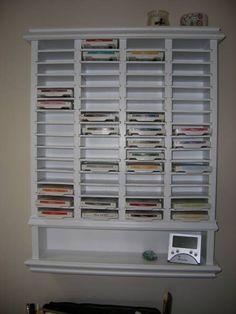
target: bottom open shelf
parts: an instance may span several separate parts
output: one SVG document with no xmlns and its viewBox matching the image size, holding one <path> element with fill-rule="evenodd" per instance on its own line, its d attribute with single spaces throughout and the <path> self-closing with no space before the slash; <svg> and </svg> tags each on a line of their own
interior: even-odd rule
<svg viewBox="0 0 236 314">
<path fill-rule="evenodd" d="M 26 261 L 25 264 L 33 271 L 42 272 L 76 274 L 97 275 L 128 276 L 162 277 L 187 277 L 210 278 L 215 277 L 217 273 L 221 270 L 217 264 L 209 265 L 203 264 L 195 265 L 168 263 L 166 254 L 158 254 L 158 259 L 155 261 L 147 261 L 143 258 L 141 253 L 111 252 L 69 251 L 55 250 L 50 250 L 38 259 L 31 259 Z"/>
</svg>

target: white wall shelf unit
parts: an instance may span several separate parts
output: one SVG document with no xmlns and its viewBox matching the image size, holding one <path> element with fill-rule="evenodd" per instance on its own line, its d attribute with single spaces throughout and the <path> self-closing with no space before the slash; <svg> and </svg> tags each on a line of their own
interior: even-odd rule
<svg viewBox="0 0 236 314">
<path fill-rule="evenodd" d="M 32 151 L 31 169 L 32 177 L 32 211 L 29 223 L 32 229 L 32 258 L 24 262 L 32 271 L 61 273 L 175 277 L 213 277 L 221 270 L 214 259 L 214 240 L 217 229 L 216 216 L 217 127 L 217 66 L 218 44 L 225 36 L 218 28 L 204 27 L 145 27 L 132 28 L 32 29 L 23 37 L 31 43 L 32 69 L 31 91 Z M 171 263 L 167 261 L 169 235 L 174 232 L 202 235 L 201 263 L 197 265 Z M 145 250 L 154 250 L 159 258 L 155 261 L 144 260 L 142 254 Z"/>
</svg>

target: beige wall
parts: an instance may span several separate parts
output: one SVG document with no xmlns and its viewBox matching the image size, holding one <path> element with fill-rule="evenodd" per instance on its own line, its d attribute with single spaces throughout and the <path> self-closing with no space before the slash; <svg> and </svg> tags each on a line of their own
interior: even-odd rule
<svg viewBox="0 0 236 314">
<path fill-rule="evenodd" d="M 235 91 L 236 73 L 235 69 L 236 43 L 236 1 L 224 0 L 159 0 L 39 0 L 0 0 L 0 100 L 0 131 L 1 136 L 0 149 L 1 210 L 0 229 L 1 234 L 0 279 L 0 313 L 19 314 L 24 313 L 24 305 L 28 302 L 44 303 L 50 300 L 67 300 L 79 302 L 117 303 L 155 306 L 160 307 L 162 295 L 167 290 L 171 291 L 174 297 L 173 314 L 195 314 L 199 313 L 230 314 L 236 312 L 235 282 L 236 278 L 235 237 L 236 211 L 235 204 L 236 184 L 235 162 L 236 146 L 235 134 L 236 130 L 236 109 Z M 65 27 L 80 27 L 145 26 L 147 11 L 160 7 L 169 11 L 172 25 L 178 25 L 182 13 L 197 11 L 208 13 L 210 26 L 220 26 L 227 36 L 220 47 L 219 114 L 219 131 L 218 210 L 218 219 L 220 230 L 217 235 L 216 248 L 216 257 L 223 269 L 222 273 L 215 279 L 131 278 L 113 277 L 58 275 L 31 273 L 22 263 L 31 256 L 31 236 L 27 221 L 30 214 L 30 148 L 29 144 L 30 134 L 30 45 L 23 40 L 22 36 L 30 28 Z"/>
</svg>

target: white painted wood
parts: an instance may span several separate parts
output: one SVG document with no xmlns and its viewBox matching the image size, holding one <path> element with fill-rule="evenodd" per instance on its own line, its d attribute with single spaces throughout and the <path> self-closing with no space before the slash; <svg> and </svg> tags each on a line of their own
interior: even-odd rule
<svg viewBox="0 0 236 314">
<path fill-rule="evenodd" d="M 32 125 L 32 158 L 31 162 L 32 184 L 32 213 L 29 223 L 32 228 L 33 259 L 25 262 L 33 271 L 46 272 L 138 276 L 183 277 L 213 277 L 221 270 L 214 260 L 214 235 L 218 228 L 215 220 L 216 196 L 217 146 L 217 45 L 224 37 L 219 28 L 199 27 L 146 27 L 142 28 L 129 28 L 37 29 L 31 30 L 23 37 L 32 43 L 31 115 Z M 169 232 L 201 233 L 204 246 L 201 265 L 176 265 L 167 262 Z M 175 211 L 173 204 L 173 200 L 204 198 L 211 204 L 206 210 L 209 216 L 209 220 L 196 222 L 174 220 L 172 216 Z M 133 221 L 126 218 L 128 211 L 126 201 L 130 199 L 139 200 L 139 197 L 148 200 L 159 199 L 163 200 L 162 219 L 150 221 Z M 119 54 L 118 61 L 87 61 L 83 59 L 83 52 L 92 50 L 81 47 L 82 39 L 92 39 L 113 38 L 119 41 L 118 49 L 99 49 L 106 51 L 113 51 Z M 159 173 L 138 173 L 128 172 L 128 165 L 139 160 L 128 160 L 128 152 L 149 151 L 165 152 L 164 160 L 155 160 L 153 164 L 163 163 L 164 167 Z M 37 98 L 37 88 L 67 88 L 73 89 L 73 96 L 63 99 L 72 102 L 72 109 L 37 109 L 37 102 L 54 98 Z M 84 209 L 83 204 L 86 198 L 115 201 L 115 210 L 119 216 L 115 219 L 97 221 L 83 218 Z M 73 214 L 71 218 L 59 219 L 39 218 L 38 210 L 44 208 L 55 209 L 50 205 L 43 207 L 36 204 L 40 201 L 52 197 L 57 201 L 63 201 Z M 127 61 L 127 52 L 136 51 L 159 51 L 165 53 L 165 61 Z M 87 172 L 82 169 L 83 162 L 104 162 L 114 162 L 119 166 L 117 172 Z M 165 113 L 165 122 L 151 122 L 128 121 L 128 113 L 144 113 Z M 164 148 L 139 148 L 127 147 L 127 140 L 135 138 L 144 140 L 162 139 L 165 143 Z M 174 166 L 182 163 L 186 164 L 203 162 L 211 171 L 204 173 L 179 173 Z M 174 147 L 174 140 L 197 139 L 209 141 L 211 147 L 187 148 Z M 206 135 L 178 135 L 174 129 L 184 127 L 209 127 L 211 132 Z M 132 128 L 153 128 L 164 127 L 164 135 L 135 136 L 128 134 Z M 82 116 L 91 112 L 107 113 L 119 120 L 90 122 L 82 121 Z M 56 192 L 47 195 L 39 189 L 48 185 L 59 187 L 66 186 L 74 190 L 67 195 L 62 196 Z M 117 134 L 92 135 L 85 132 L 91 127 L 107 127 L 117 129 Z M 156 250 L 159 257 L 157 262 L 147 262 L 142 259 L 142 252 L 148 249 Z"/>
</svg>

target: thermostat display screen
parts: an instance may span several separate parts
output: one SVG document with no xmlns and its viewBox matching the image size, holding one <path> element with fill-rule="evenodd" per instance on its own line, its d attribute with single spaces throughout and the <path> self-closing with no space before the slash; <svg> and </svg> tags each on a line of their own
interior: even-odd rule
<svg viewBox="0 0 236 314">
<path fill-rule="evenodd" d="M 197 243 L 198 239 L 195 237 L 191 237 L 177 236 L 173 236 L 173 247 L 183 248 L 196 249 L 197 249 Z"/>
</svg>

